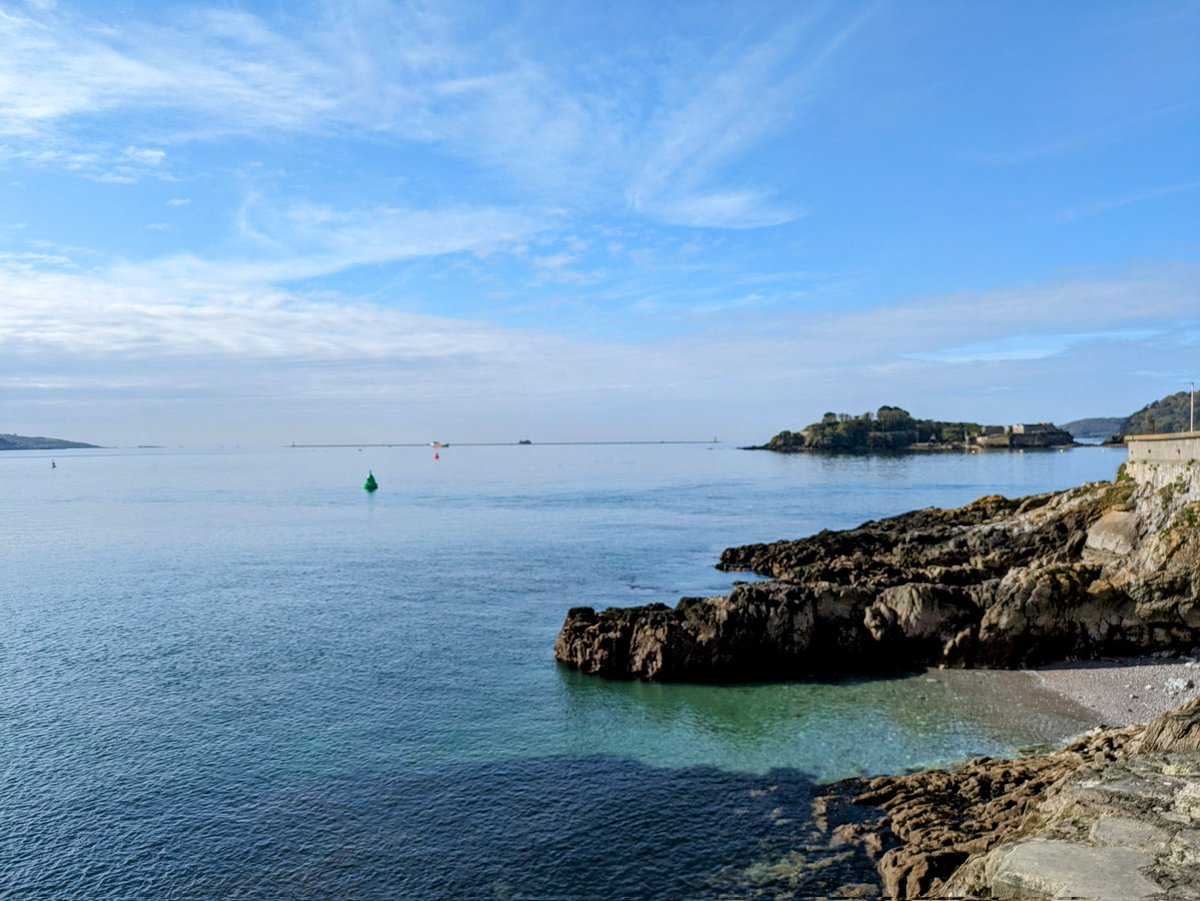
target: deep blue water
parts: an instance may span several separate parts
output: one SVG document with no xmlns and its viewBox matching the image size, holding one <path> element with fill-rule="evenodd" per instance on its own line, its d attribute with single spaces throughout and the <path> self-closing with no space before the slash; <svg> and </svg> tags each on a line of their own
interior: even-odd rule
<svg viewBox="0 0 1200 901">
<path fill-rule="evenodd" d="M 815 782 L 935 764 L 1057 741 L 1086 725 L 1079 712 L 1037 695 L 1020 674 L 936 673 L 895 680 L 724 687 L 603 682 L 558 669 L 552 643 L 568 607 L 623 605 L 726 592 L 733 577 L 711 568 L 724 546 L 803 535 L 932 504 L 958 505 L 990 492 L 1016 496 L 1112 476 L 1124 453 L 1091 449 L 1052 453 L 827 458 L 750 453 L 719 445 L 518 447 L 411 448 L 26 452 L 0 454 L 0 574 L 0 898 L 718 898 L 773 891 L 783 884 L 773 865 L 808 839 L 807 807 Z M 360 488 L 369 468 L 382 485 L 374 496 Z"/>
</svg>

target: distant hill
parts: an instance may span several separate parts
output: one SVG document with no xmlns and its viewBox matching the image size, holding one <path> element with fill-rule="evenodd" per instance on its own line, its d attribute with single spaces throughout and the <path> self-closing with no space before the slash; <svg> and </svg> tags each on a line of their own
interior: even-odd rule
<svg viewBox="0 0 1200 901">
<path fill-rule="evenodd" d="M 1062 424 L 1061 428 L 1080 438 L 1098 439 L 1106 439 L 1120 432 L 1129 417 L 1091 417 Z"/>
<path fill-rule="evenodd" d="M 1148 404 L 1140 410 L 1125 417 L 1092 417 L 1065 423 L 1061 427 L 1079 437 L 1108 439 L 1116 435 L 1173 433 L 1187 431 L 1190 425 L 1190 391 L 1181 391 Z"/>
<path fill-rule="evenodd" d="M 0 451 L 7 450 L 52 450 L 74 448 L 95 448 L 100 446 L 84 443 L 52 438 L 23 436 L 12 434 L 0 434 Z"/>
<path fill-rule="evenodd" d="M 1188 431 L 1190 423 L 1190 392 L 1181 391 L 1147 405 L 1127 418 L 1121 430 L 1122 434 L 1157 434 Z"/>
<path fill-rule="evenodd" d="M 858 415 L 828 412 L 821 421 L 812 423 L 799 432 L 783 431 L 774 436 L 766 445 L 752 449 L 770 450 L 785 453 L 808 451 L 860 452 L 923 450 L 961 448 L 970 446 L 1020 448 L 1056 447 L 1074 444 L 1072 434 L 1048 423 L 1032 425 L 992 426 L 969 422 L 948 422 L 914 418 L 903 408 L 884 405 L 877 412 Z"/>
</svg>

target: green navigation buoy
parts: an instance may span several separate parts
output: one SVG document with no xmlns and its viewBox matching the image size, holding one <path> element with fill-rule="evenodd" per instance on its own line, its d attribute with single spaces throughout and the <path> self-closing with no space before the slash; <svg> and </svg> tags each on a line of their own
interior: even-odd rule
<svg viewBox="0 0 1200 901">
<path fill-rule="evenodd" d="M 378 484 L 373 474 L 369 471 L 368 476 L 364 485 L 364 489 L 369 492 L 375 492 L 378 488 Z"/>
</svg>

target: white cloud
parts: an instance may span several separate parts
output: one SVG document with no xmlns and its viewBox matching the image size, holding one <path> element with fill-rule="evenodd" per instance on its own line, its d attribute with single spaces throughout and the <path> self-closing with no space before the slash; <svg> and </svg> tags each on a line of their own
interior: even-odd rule
<svg viewBox="0 0 1200 901">
<path fill-rule="evenodd" d="M 128 268 L 108 273 L 35 275 L 5 267 L 0 269 L 0 291 L 11 300 L 0 312 L 0 342 L 12 355 L 60 355 L 107 360 L 118 368 L 134 359 L 198 357 L 249 360 L 354 360 L 390 356 L 412 360 L 500 352 L 503 344 L 480 329 L 382 309 L 344 303 L 316 302 L 262 285 L 206 284 L 165 279 L 154 268 L 139 274 Z"/>
<path fill-rule="evenodd" d="M 1121 331 L 1047 334 L 1023 334 L 934 350 L 904 354 L 907 359 L 936 363 L 969 364 L 984 362 L 1018 362 L 1045 359 L 1063 354 L 1082 344 L 1099 342 L 1112 343 L 1142 342 L 1160 335 L 1160 331 L 1143 329 L 1130 329 Z"/>
<path fill-rule="evenodd" d="M 804 211 L 775 199 L 770 191 L 754 188 L 720 186 L 724 169 L 771 135 L 780 132 L 818 91 L 828 64 L 877 12 L 878 4 L 847 22 L 823 22 L 819 13 L 810 11 L 809 18 L 780 24 L 771 35 L 757 41 L 730 41 L 691 77 L 680 77 L 671 100 L 654 113 L 647 127 L 649 139 L 639 144 L 641 160 L 626 192 L 631 206 L 677 225 L 742 228 L 776 225 L 804 216 Z"/>
<path fill-rule="evenodd" d="M 223 433 L 234 406 L 252 418 L 244 434 L 286 440 L 379 438 L 386 440 L 451 420 L 474 437 L 514 439 L 502 429 L 526 422 L 558 437 L 679 436 L 693 430 L 761 441 L 780 428 L 801 426 L 827 409 L 858 411 L 896 402 L 922 415 L 1006 422 L 1128 412 L 1158 394 L 1157 383 L 1138 371 L 1182 369 L 1194 353 L 1196 272 L 1178 268 L 927 299 L 887 310 L 825 315 L 774 312 L 752 294 L 731 302 L 712 331 L 673 331 L 666 340 L 627 345 L 598 338 L 574 340 L 481 323 L 418 315 L 331 294 L 314 297 L 247 278 L 221 262 L 175 259 L 103 271 L 45 270 L 28 259 L 0 258 L 0 352 L 9 363 L 1 381 L 12 410 L 72 408 L 72 420 L 119 407 L 137 444 L 149 433 L 170 441 Z M 1096 378 L 1116 361 L 1128 373 L 1117 385 Z M 82 440 L 114 441 L 97 419 L 97 434 L 81 434 Z M 1041 342 L 1039 354 L 1020 352 L 1031 336 Z"/>
<path fill-rule="evenodd" d="M 8 156 L 46 165 L 68 164 L 108 181 L 137 178 L 119 164 L 155 168 L 165 163 L 165 150 L 144 147 L 226 135 L 301 134 L 332 135 L 344 130 L 422 145 L 436 144 L 453 154 L 500 172 L 536 197 L 605 204 L 623 196 L 644 214 L 675 224 L 741 228 L 779 224 L 803 213 L 765 186 L 729 185 L 728 169 L 770 136 L 791 125 L 795 112 L 819 86 L 824 68 L 871 16 L 871 10 L 846 23 L 814 16 L 785 25 L 769 35 L 731 31 L 720 45 L 701 47 L 678 41 L 641 52 L 667 55 L 652 69 L 632 70 L 626 57 L 549 61 L 502 29 L 482 33 L 470 27 L 473 11 L 448 12 L 414 6 L 321 4 L 314 11 L 318 25 L 290 35 L 286 17 L 275 22 L 239 11 L 195 10 L 168 26 L 130 20 L 112 24 L 56 11 L 0 21 L 0 137 L 8 137 Z M 95 127 L 128 112 L 140 115 L 122 123 L 124 148 L 106 146 Z"/>
<path fill-rule="evenodd" d="M 256 257 L 243 262 L 228 262 L 225 267 L 237 281 L 272 281 L 293 280 L 338 272 L 356 266 L 465 253 L 483 255 L 512 248 L 552 223 L 517 211 L 489 208 L 405 209 L 383 206 L 359 210 L 340 210 L 325 205 L 297 203 L 281 207 L 253 197 L 243 209 L 239 222 L 241 232 L 257 249 Z M 174 277 L 202 273 L 212 263 L 187 257 L 162 261 L 155 267 Z"/>
<path fill-rule="evenodd" d="M 633 202 L 635 209 L 643 209 L 670 223 L 699 228 L 715 227 L 739 229 L 780 225 L 802 218 L 804 211 L 783 208 L 764 192 L 744 191 L 711 194 L 693 193 L 676 194 L 669 190 L 651 201 L 645 203 L 639 195 Z"/>
<path fill-rule="evenodd" d="M 156 149 L 142 148 L 130 146 L 125 149 L 123 156 L 129 162 L 147 166 L 157 166 L 161 164 L 166 156 L 165 151 Z"/>
<path fill-rule="evenodd" d="M 465 254 L 488 254 L 507 249 L 546 225 L 523 215 L 495 209 L 406 210 L 382 207 L 347 211 L 305 203 L 278 207 L 256 200 L 245 213 L 259 247 L 253 256 L 220 260 L 183 253 L 142 263 L 123 263 L 80 272 L 65 255 L 11 254 L 0 256 L 0 293 L 7 300 L 0 312 L 0 341 L 10 352 L 33 354 L 43 351 L 104 357 L 218 354 L 260 359 L 285 358 L 342 359 L 395 355 L 410 357 L 498 353 L 497 342 L 476 329 L 348 302 L 319 302 L 277 287 L 282 283 L 331 274 L 355 266 Z"/>
<path fill-rule="evenodd" d="M 253 16 L 214 12 L 198 12 L 176 29 L 125 20 L 117 27 L 65 13 L 36 18 L 9 16 L 0 21 L 0 37 L 7 50 L 0 58 L 0 134 L 12 138 L 49 139 L 58 134 L 57 125 L 127 109 L 157 110 L 191 117 L 191 128 L 240 133 L 264 127 L 287 129 L 310 127 L 337 104 L 330 96 L 336 72 L 301 46 L 268 31 Z M 146 127 L 166 131 L 168 122 L 154 121 Z M 174 127 L 188 127 L 186 120 Z"/>
<path fill-rule="evenodd" d="M 1065 340 L 1071 345 L 1086 335 L 1114 337 L 1126 332 L 1135 341 L 1156 324 L 1192 318 L 1200 285 L 1200 271 L 1193 265 L 1165 265 L 1149 269 L 1138 269 L 1104 277 L 1082 278 L 991 291 L 954 294 L 849 315 L 828 317 L 822 329 L 834 346 L 851 346 L 873 335 L 894 348 L 894 355 L 920 354 L 953 356 L 960 348 L 1017 341 L 1024 336 L 1035 336 L 1046 345 Z"/>
</svg>

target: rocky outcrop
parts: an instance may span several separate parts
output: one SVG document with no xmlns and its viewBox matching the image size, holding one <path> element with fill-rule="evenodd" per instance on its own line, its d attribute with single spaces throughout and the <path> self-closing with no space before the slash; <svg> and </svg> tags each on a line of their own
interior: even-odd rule
<svg viewBox="0 0 1200 901">
<path fill-rule="evenodd" d="M 878 820 L 840 827 L 834 843 L 861 846 L 876 858 L 885 898 L 896 899 L 934 898 L 1083 899 L 1200 899 L 1200 698 L 1141 727 L 1097 730 L 1052 755 L 1009 761 L 978 758 L 953 771 L 933 771 L 872 780 L 855 802 L 880 809 Z"/>
<path fill-rule="evenodd" d="M 1188 650 L 1200 644 L 1200 466 L 1154 468 L 1130 464 L 1131 475 L 1066 491 L 1013 500 L 992 495 L 956 510 L 926 509 L 840 531 L 824 531 L 806 539 L 732 548 L 721 554 L 720 569 L 753 572 L 771 581 L 736 584 L 727 597 L 683 599 L 674 609 L 661 605 L 602 611 L 580 606 L 570 611 L 555 644 L 556 659 L 572 667 L 604 676 L 697 681 L 785 678 L 919 666 L 1016 667 L 1063 659 Z"/>
</svg>

